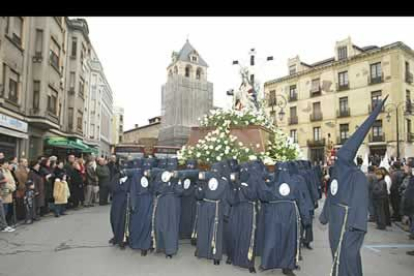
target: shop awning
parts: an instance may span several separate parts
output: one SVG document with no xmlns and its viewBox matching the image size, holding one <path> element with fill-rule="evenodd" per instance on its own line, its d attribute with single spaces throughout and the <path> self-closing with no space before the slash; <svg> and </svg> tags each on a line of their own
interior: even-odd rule
<svg viewBox="0 0 414 276">
<path fill-rule="evenodd" d="M 14 137 L 22 139 L 28 139 L 28 135 L 25 133 L 24 133 L 17 131 L 2 127 L 0 127 L 0 134 L 4 134 L 5 135 Z"/>
<path fill-rule="evenodd" d="M 79 150 L 79 151 L 87 153 L 97 153 L 97 149 L 89 147 L 89 146 L 83 143 L 84 142 L 79 139 L 73 140 L 67 138 L 61 137 L 49 137 L 46 141 L 47 146 L 55 147 L 71 149 Z"/>
</svg>

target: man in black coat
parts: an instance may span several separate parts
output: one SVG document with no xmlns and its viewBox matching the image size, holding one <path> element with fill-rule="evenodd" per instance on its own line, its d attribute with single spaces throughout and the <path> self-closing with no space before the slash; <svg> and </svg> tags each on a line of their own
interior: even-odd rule
<svg viewBox="0 0 414 276">
<path fill-rule="evenodd" d="M 405 174 L 403 170 L 401 170 L 401 163 L 397 161 L 392 165 L 395 169 L 391 176 L 392 180 L 392 184 L 390 190 L 390 198 L 391 204 L 393 211 L 392 219 L 396 221 L 400 221 L 401 220 L 400 207 L 401 198 L 400 193 L 400 188 L 406 175 Z"/>
</svg>

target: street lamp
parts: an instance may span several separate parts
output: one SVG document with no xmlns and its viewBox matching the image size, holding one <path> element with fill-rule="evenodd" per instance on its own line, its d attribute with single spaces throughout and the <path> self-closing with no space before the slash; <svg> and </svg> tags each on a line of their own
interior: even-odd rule
<svg viewBox="0 0 414 276">
<path fill-rule="evenodd" d="M 391 118 L 391 114 L 390 113 L 394 111 L 396 112 L 396 126 L 397 146 L 397 159 L 401 158 L 400 157 L 400 148 L 399 129 L 399 108 L 405 105 L 406 107 L 408 103 L 409 104 L 411 105 L 411 103 L 409 101 L 401 101 L 403 102 L 395 103 L 390 103 L 385 106 L 386 107 L 391 107 L 387 109 L 387 117 L 386 115 L 387 122 L 390 122 Z M 405 111 L 403 115 L 407 115 L 407 110 Z"/>
</svg>

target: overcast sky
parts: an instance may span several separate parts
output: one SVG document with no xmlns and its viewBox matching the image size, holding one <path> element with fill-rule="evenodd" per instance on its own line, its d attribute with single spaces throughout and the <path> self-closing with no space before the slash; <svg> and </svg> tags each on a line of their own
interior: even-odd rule
<svg viewBox="0 0 414 276">
<path fill-rule="evenodd" d="M 103 65 L 109 83 L 114 93 L 115 102 L 125 109 L 125 130 L 132 128 L 135 124 L 146 125 L 149 118 L 160 115 L 161 105 L 161 87 L 166 81 L 166 67 L 170 64 L 172 51 L 180 51 L 188 36 L 190 42 L 208 64 L 208 80 L 214 84 L 214 105 L 222 107 L 229 106 L 230 99 L 225 93 L 228 89 L 237 87 L 239 83 L 237 67 L 232 66 L 232 61 L 236 59 L 248 61 L 249 50 L 255 47 L 258 61 L 270 55 L 274 56 L 274 62 L 264 62 L 261 68 L 260 83 L 287 74 L 287 59 L 299 55 L 302 62 L 313 63 L 333 56 L 335 42 L 351 36 L 352 42 L 361 47 L 371 45 L 381 46 L 397 41 L 401 41 L 414 48 L 414 36 L 412 30 L 414 26 L 414 18 L 400 17 L 391 18 L 371 17 L 324 17 L 320 18 L 314 17 L 182 17 L 86 17 L 89 27 L 91 40 Z"/>
</svg>

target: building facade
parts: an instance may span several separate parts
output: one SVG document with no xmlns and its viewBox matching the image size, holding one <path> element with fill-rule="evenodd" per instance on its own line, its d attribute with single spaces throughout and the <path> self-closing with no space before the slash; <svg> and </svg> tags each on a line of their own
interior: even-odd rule
<svg viewBox="0 0 414 276">
<path fill-rule="evenodd" d="M 198 126 L 198 119 L 208 112 L 213 106 L 213 84 L 207 81 L 207 71 L 208 65 L 194 48 L 187 40 L 180 52 L 173 52 L 171 64 L 167 68 L 167 80 L 166 84 L 162 86 L 162 109 L 161 111 L 162 121 L 159 139 L 159 144 L 165 146 L 182 146 L 186 143 L 190 134 L 191 126 Z"/>
<path fill-rule="evenodd" d="M 289 75 L 265 82 L 265 90 L 268 100 L 268 113 L 276 117 L 276 109 L 280 108 L 280 104 L 284 99 L 288 102 L 284 108 L 286 116 L 281 120 L 277 120 L 277 126 L 282 129 L 298 143 L 308 158 L 312 160 L 324 160 L 326 152 L 332 148 L 339 148 L 365 119 L 375 106 L 379 100 L 389 95 L 386 105 L 358 151 L 358 155 L 373 154 L 405 157 L 414 155 L 411 105 L 412 93 L 414 91 L 413 80 L 414 52 L 401 41 L 380 47 L 375 46 L 357 47 L 350 38 L 337 42 L 335 46 L 335 56 L 326 60 L 312 64 L 303 63 L 298 56 L 288 60 Z"/>
<path fill-rule="evenodd" d="M 88 138 L 88 125 L 89 101 L 91 72 L 90 63 L 92 46 L 89 39 L 89 32 L 87 22 L 82 19 L 70 19 L 66 17 L 0 17 L 0 151 L 9 156 L 25 157 L 31 159 L 35 158 L 60 143 L 62 156 L 70 146 L 82 151 L 91 151 L 86 144 Z M 112 110 L 111 101 L 106 101 L 109 110 Z M 105 97 L 112 99 L 111 89 Z M 50 140 L 59 141 L 59 143 L 51 143 Z M 107 117 L 111 117 L 112 112 L 108 112 Z M 110 136 L 107 132 L 106 137 Z"/>
<path fill-rule="evenodd" d="M 123 127 L 124 119 L 123 121 L 124 114 L 124 110 L 121 106 L 115 105 L 114 108 L 112 120 L 112 140 L 114 148 L 117 144 L 124 142 L 123 141 Z"/>
<path fill-rule="evenodd" d="M 157 144 L 160 131 L 162 124 L 162 118 L 163 117 L 160 116 L 149 119 L 148 125 L 141 126 L 135 125 L 135 128 L 123 132 L 123 143 L 136 144 L 144 144 L 147 142 L 146 141 L 150 140 L 154 141 L 154 144 Z"/>
</svg>

